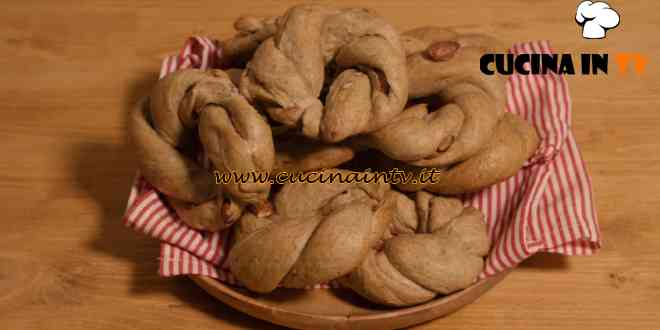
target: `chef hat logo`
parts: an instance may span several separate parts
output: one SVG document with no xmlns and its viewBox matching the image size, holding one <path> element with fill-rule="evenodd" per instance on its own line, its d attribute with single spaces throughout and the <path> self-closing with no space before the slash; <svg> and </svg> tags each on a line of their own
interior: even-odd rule
<svg viewBox="0 0 660 330">
<path fill-rule="evenodd" d="M 576 20 L 578 24 L 582 26 L 583 30 L 582 34 L 584 38 L 591 39 L 600 39 L 605 38 L 607 30 L 612 29 L 618 26 L 620 21 L 619 14 L 606 3 L 602 2 L 583 1 L 578 5 L 576 13 Z"/>
</svg>

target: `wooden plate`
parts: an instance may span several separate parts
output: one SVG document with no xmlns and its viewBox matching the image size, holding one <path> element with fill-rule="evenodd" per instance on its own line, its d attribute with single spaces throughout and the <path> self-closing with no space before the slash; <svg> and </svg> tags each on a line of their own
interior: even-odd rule
<svg viewBox="0 0 660 330">
<path fill-rule="evenodd" d="M 369 303 L 348 289 L 325 289 L 311 290 L 279 289 L 267 295 L 259 295 L 240 288 L 229 286 L 210 277 L 198 276 L 189 276 L 203 289 L 224 303 L 251 316 L 276 324 L 298 329 L 392 329 L 405 327 L 429 321 L 451 313 L 472 302 L 491 288 L 505 277 L 507 272 L 480 281 L 466 289 L 448 296 L 438 298 L 421 305 L 399 309 L 385 308 Z"/>
</svg>

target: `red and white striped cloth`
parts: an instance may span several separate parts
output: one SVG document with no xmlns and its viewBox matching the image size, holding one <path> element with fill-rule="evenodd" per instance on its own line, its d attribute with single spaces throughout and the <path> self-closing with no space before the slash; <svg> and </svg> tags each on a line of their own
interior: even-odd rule
<svg viewBox="0 0 660 330">
<path fill-rule="evenodd" d="M 591 180 L 571 130 L 571 102 L 566 81 L 562 76 L 550 73 L 541 75 L 511 75 L 506 85 L 507 99 L 507 111 L 520 115 L 535 127 L 541 139 L 541 144 L 536 153 L 514 177 L 474 194 L 463 196 L 465 203 L 478 208 L 485 214 L 492 248 L 481 276 L 486 277 L 513 267 L 536 252 L 553 252 L 568 255 L 591 255 L 601 246 L 600 231 L 593 201 Z M 228 231 L 212 234 L 192 229 L 180 221 L 175 211 L 168 206 L 156 190 L 138 174 L 132 187 L 124 220 L 126 225 L 161 241 L 160 275 L 165 276 L 192 274 L 210 276 L 232 284 L 237 284 L 225 264 L 228 249 Z M 194 36 L 188 40 L 179 55 L 167 57 L 163 62 L 160 77 L 179 69 L 194 67 L 203 69 L 219 67 L 222 55 L 215 40 Z M 552 53 L 547 41 L 515 44 L 510 51 L 514 53 Z"/>
</svg>

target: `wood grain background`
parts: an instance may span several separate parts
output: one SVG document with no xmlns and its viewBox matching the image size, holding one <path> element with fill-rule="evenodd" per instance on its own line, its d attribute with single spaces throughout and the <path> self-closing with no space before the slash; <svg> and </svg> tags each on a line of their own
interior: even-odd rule
<svg viewBox="0 0 660 330">
<path fill-rule="evenodd" d="M 155 82 L 161 57 L 180 48 L 186 37 L 198 33 L 224 39 L 232 33 L 232 20 L 240 14 L 277 15 L 293 1 L 139 1 L 80 0 L 36 1 L 3 1 L 0 12 L 0 152 L 0 203 L 3 216 L 0 234 L 0 329 L 199 329 L 272 328 L 221 305 L 187 279 L 161 279 L 156 275 L 158 244 L 123 227 L 120 220 L 135 166 L 125 142 L 125 114 L 129 106 Z M 451 25 L 492 33 L 509 42 L 548 38 L 560 52 L 641 52 L 651 60 L 645 75 L 621 75 L 612 69 L 609 75 L 568 77 L 574 105 L 574 130 L 593 177 L 597 206 L 606 246 L 594 257 L 534 256 L 478 302 L 449 317 L 418 327 L 422 329 L 490 329 L 495 328 L 536 329 L 651 329 L 660 327 L 660 229 L 658 216 L 660 207 L 660 88 L 658 77 L 660 2 L 651 0 L 609 1 L 622 15 L 621 27 L 608 32 L 607 40 L 583 41 L 573 16 L 578 0 L 546 1 L 505 0 L 501 1 L 411 1 L 334 1 L 341 6 L 359 5 L 374 8 L 402 30 L 426 24 Z"/>
</svg>

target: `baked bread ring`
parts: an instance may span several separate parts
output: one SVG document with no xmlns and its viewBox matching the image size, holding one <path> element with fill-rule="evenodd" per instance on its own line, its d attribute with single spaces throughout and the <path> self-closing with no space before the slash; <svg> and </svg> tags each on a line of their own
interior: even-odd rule
<svg viewBox="0 0 660 330">
<path fill-rule="evenodd" d="M 399 199 L 391 227 L 394 236 L 385 240 L 382 249 L 372 249 L 357 269 L 339 280 L 341 284 L 352 289 L 362 296 L 373 302 L 391 306 L 409 306 L 425 302 L 440 294 L 446 295 L 467 287 L 476 281 L 477 277 L 483 268 L 484 259 L 489 249 L 489 242 L 483 216 L 477 209 L 462 206 L 461 200 L 431 195 L 425 192 L 418 192 L 415 203 L 400 193 L 394 198 Z"/>
<path fill-rule="evenodd" d="M 223 173 L 271 172 L 274 162 L 274 151 L 271 130 L 264 118 L 241 96 L 227 74 L 219 70 L 206 71 L 190 69 L 175 72 L 160 80 L 151 93 L 148 104 L 141 102 L 131 115 L 130 136 L 137 152 L 140 171 L 146 180 L 171 199 L 171 203 L 179 212 L 183 220 L 194 228 L 210 230 L 218 230 L 226 227 L 237 220 L 245 205 L 253 205 L 257 208 L 267 208 L 267 200 L 271 183 L 252 180 L 244 182 L 237 180 L 218 185 L 212 171 L 216 170 Z M 198 162 L 196 155 L 200 151 L 209 162 Z"/>
<path fill-rule="evenodd" d="M 271 118 L 282 124 L 299 129 L 305 136 L 327 142 L 338 142 L 348 137 L 380 128 L 401 112 L 407 100 L 408 92 L 404 53 L 397 33 L 394 28 L 378 16 L 364 9 L 336 9 L 314 4 L 306 4 L 293 7 L 277 20 L 277 30 L 272 37 L 265 40 L 260 44 L 247 64 L 240 85 L 241 92 L 253 103 L 267 112 Z M 325 84 L 329 86 L 324 98 L 325 102 L 320 101 Z"/>
</svg>

